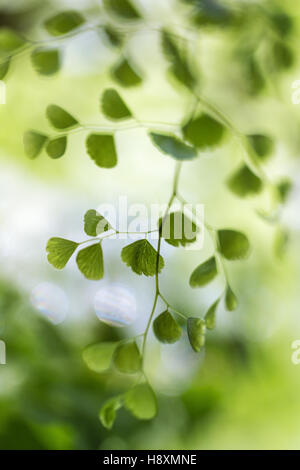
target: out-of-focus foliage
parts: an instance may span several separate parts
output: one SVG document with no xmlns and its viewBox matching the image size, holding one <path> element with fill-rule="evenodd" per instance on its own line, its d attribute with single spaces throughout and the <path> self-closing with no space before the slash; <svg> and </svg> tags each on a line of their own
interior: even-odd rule
<svg viewBox="0 0 300 470">
<path fill-rule="evenodd" d="M 0 447 L 29 449 L 84 448 L 285 448 L 298 446 L 299 371 L 291 361 L 291 343 L 300 327 L 297 317 L 299 271 L 297 234 L 300 227 L 284 213 L 296 194 L 299 138 L 297 109 L 291 106 L 291 82 L 298 78 L 299 8 L 293 2 L 192 0 L 162 2 L 135 1 L 87 2 L 78 13 L 51 2 L 32 3 L 32 9 L 20 1 L 12 10 L 0 6 L 0 78 L 6 81 L 8 102 L 1 112 L 0 146 L 3 169 L 22 174 L 24 187 L 2 183 L 8 192 L 7 206 L 0 207 L 4 227 L 1 252 L 0 337 L 7 344 L 7 365 L 0 365 Z M 172 159 L 184 165 L 178 196 L 205 205 L 205 235 L 203 252 L 178 249 L 190 243 L 162 235 L 161 255 L 146 239 L 112 246 L 99 243 L 77 249 L 84 231 L 92 238 L 109 230 L 106 219 L 94 209 L 99 203 L 115 201 L 119 194 L 127 194 L 133 201 L 164 202 L 172 191 Z M 128 332 L 106 325 L 94 316 L 87 280 L 102 280 L 105 272 L 106 282 L 119 281 L 135 286 L 139 293 L 138 320 Z M 55 326 L 29 304 L 30 293 L 37 282 L 51 279 L 69 281 L 75 305 L 83 295 L 80 318 Z M 147 326 L 152 278 L 161 272 L 161 281 L 168 303 L 157 308 L 152 330 L 159 342 L 151 339 L 146 357 L 138 339 Z M 54 224 L 63 238 L 51 238 L 47 246 L 49 263 L 60 270 L 66 266 L 66 273 L 53 273 L 41 249 L 38 261 L 30 258 L 36 245 L 34 232 L 44 247 Z M 45 231 L 42 217 L 58 189 L 63 191 Z M 150 382 L 136 385 L 130 375 L 140 371 L 145 360 Z M 43 187 L 49 190 L 40 214 L 36 212 Z M 107 23 L 96 23 L 104 10 Z M 71 223 L 85 214 L 83 225 Z M 155 221 L 161 231 L 167 219 Z M 25 245 L 26 231 L 32 225 L 32 232 Z M 17 208 L 25 201 L 22 218 Z M 23 190 L 27 183 L 32 198 Z M 76 134 L 88 131 L 85 139 Z"/>
</svg>

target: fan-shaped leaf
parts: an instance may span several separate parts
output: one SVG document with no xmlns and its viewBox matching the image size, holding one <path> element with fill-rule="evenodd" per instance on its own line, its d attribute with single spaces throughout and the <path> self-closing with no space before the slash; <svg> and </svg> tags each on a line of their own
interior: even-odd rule
<svg viewBox="0 0 300 470">
<path fill-rule="evenodd" d="M 123 42 L 123 38 L 122 34 L 117 31 L 112 27 L 110 25 L 107 25 L 104 27 L 104 31 L 109 41 L 112 46 L 117 47 L 121 46 Z"/>
<path fill-rule="evenodd" d="M 124 400 L 124 404 L 127 409 L 137 418 L 142 420 L 146 420 L 151 419 L 157 414 L 157 402 L 156 397 L 151 387 L 147 383 L 143 383 L 136 386 L 128 391 L 125 395 Z"/>
<path fill-rule="evenodd" d="M 113 89 L 108 89 L 103 92 L 102 98 L 102 110 L 105 115 L 110 119 L 117 120 L 125 119 L 130 117 L 133 115 L 117 91 Z"/>
<path fill-rule="evenodd" d="M 215 257 L 212 257 L 196 268 L 191 275 L 189 282 L 191 287 L 201 287 L 205 285 L 214 279 L 217 274 L 217 268 L 216 261 Z"/>
<path fill-rule="evenodd" d="M 87 138 L 86 142 L 86 146 L 87 152 L 96 165 L 103 168 L 112 168 L 116 166 L 117 162 L 117 154 L 113 135 L 105 134 L 90 134 Z"/>
<path fill-rule="evenodd" d="M 18 49 L 25 45 L 25 40 L 18 35 L 14 30 L 7 28 L 0 28 L 0 57 L 3 56 L 8 55 Z"/>
<path fill-rule="evenodd" d="M 104 343 L 95 344 L 88 347 L 84 350 L 83 355 L 83 359 L 88 367 L 95 372 L 101 373 L 109 368 L 112 360 L 112 357 L 118 343 L 116 342 L 102 342 Z"/>
<path fill-rule="evenodd" d="M 138 240 L 122 249 L 121 257 L 123 262 L 127 264 L 127 266 L 131 267 L 132 271 L 139 275 L 143 274 L 147 276 L 154 276 L 156 272 L 157 260 L 157 252 L 149 242 L 148 240 L 144 239 L 142 240 Z M 161 255 L 159 255 L 159 259 L 158 272 L 160 272 L 164 266 L 164 261 Z"/>
<path fill-rule="evenodd" d="M 170 69 L 171 74 L 182 84 L 190 89 L 195 85 L 196 79 L 188 63 L 185 52 L 180 50 L 170 34 L 164 30 L 162 33 L 162 48 L 165 55 L 167 59 L 171 64 Z"/>
<path fill-rule="evenodd" d="M 183 212 L 173 212 L 168 214 L 163 223 L 162 228 L 162 236 L 166 242 L 175 247 L 177 247 L 180 245 L 184 246 L 187 244 L 192 243 L 196 240 L 198 228 L 195 223 L 190 220 Z M 162 218 L 159 221 L 159 227 L 162 222 Z"/>
<path fill-rule="evenodd" d="M 142 362 L 141 357 L 139 350 L 135 341 L 129 341 L 131 342 L 123 343 L 119 344 L 116 349 L 113 356 L 113 362 L 115 366 L 120 372 L 125 373 L 129 373 L 127 374 L 134 373 L 140 371 Z"/>
<path fill-rule="evenodd" d="M 60 68 L 60 59 L 59 50 L 55 49 L 38 48 L 33 51 L 31 55 L 32 64 L 38 73 L 42 75 L 46 75 L 46 76 L 55 74 Z"/>
<path fill-rule="evenodd" d="M 78 267 L 81 272 L 87 279 L 94 280 L 98 280 L 102 278 L 104 274 L 103 257 L 102 248 L 100 243 L 96 243 L 83 249 L 78 252 L 76 260 Z"/>
<path fill-rule="evenodd" d="M 163 153 L 170 155 L 174 158 L 178 160 L 190 160 L 197 157 L 197 153 L 194 148 L 186 144 L 180 140 L 175 136 L 151 132 L 150 136 L 153 142 L 158 148 Z"/>
<path fill-rule="evenodd" d="M 141 18 L 140 14 L 134 5 L 130 0 L 105 0 L 105 6 L 114 13 L 123 18 L 129 20 L 136 20 Z"/>
<path fill-rule="evenodd" d="M 183 132 L 184 138 L 194 146 L 201 149 L 210 148 L 217 146 L 221 142 L 225 129 L 223 125 L 207 114 L 203 114 L 196 118 L 189 121 L 183 128 Z"/>
<path fill-rule="evenodd" d="M 112 428 L 116 418 L 116 411 L 122 407 L 122 401 L 121 397 L 116 397 L 109 399 L 102 407 L 99 413 L 99 418 L 102 424 L 105 428 L 109 430 Z"/>
<path fill-rule="evenodd" d="M 84 17 L 78 11 L 70 10 L 59 13 L 45 21 L 44 25 L 49 34 L 53 36 L 58 36 L 66 34 L 82 25 L 85 21 Z"/>
<path fill-rule="evenodd" d="M 226 308 L 228 311 L 232 311 L 236 309 L 238 304 L 237 299 L 235 295 L 229 285 L 228 285 L 226 290 L 225 301 Z"/>
<path fill-rule="evenodd" d="M 169 312 L 170 311 L 165 311 L 156 318 L 153 323 L 153 328 L 156 338 L 161 342 L 170 344 L 174 343 L 180 339 L 181 335 L 181 327 Z"/>
<path fill-rule="evenodd" d="M 78 125 L 78 121 L 71 115 L 69 113 L 59 106 L 55 105 L 49 105 L 46 111 L 46 115 L 53 127 L 57 129 L 67 129 L 75 126 Z"/>
<path fill-rule="evenodd" d="M 0 80 L 3 80 L 7 74 L 9 70 L 10 62 L 10 58 L 2 59 L 0 57 Z"/>
<path fill-rule="evenodd" d="M 216 313 L 217 307 L 219 303 L 220 299 L 217 299 L 210 307 L 205 315 L 205 320 L 206 328 L 209 329 L 214 329 L 216 324 Z"/>
<path fill-rule="evenodd" d="M 205 339 L 206 325 L 204 320 L 199 318 L 190 317 L 187 321 L 187 327 L 188 337 L 191 345 L 195 352 L 200 352 L 200 351 L 203 347 L 205 343 Z"/>
<path fill-rule="evenodd" d="M 69 260 L 78 246 L 78 243 L 66 239 L 60 238 L 55 238 L 50 239 L 47 244 L 46 250 L 48 253 L 48 262 L 58 269 L 63 269 L 66 265 Z"/>
<path fill-rule="evenodd" d="M 269 137 L 264 135 L 256 134 L 252 134 L 254 135 L 249 135 L 248 138 L 258 157 L 262 160 L 264 160 L 268 158 L 272 153 L 274 149 L 274 140 Z"/>
<path fill-rule="evenodd" d="M 289 179 L 285 178 L 286 179 L 282 179 L 277 185 L 277 187 L 280 197 L 280 202 L 285 203 L 288 198 L 290 193 L 292 189 L 292 183 Z"/>
<path fill-rule="evenodd" d="M 249 240 L 243 233 L 233 230 L 224 229 L 217 232 L 218 238 L 219 251 L 226 259 L 230 260 L 234 260 L 246 258 L 248 256 L 250 248 Z"/>
<path fill-rule="evenodd" d="M 115 80 L 119 84 L 124 87 L 131 87 L 136 86 L 142 83 L 142 78 L 138 72 L 135 69 L 132 64 L 129 63 L 127 59 L 122 59 L 119 63 L 114 66 L 111 71 L 112 76 Z"/>
<path fill-rule="evenodd" d="M 95 210 L 91 209 L 86 212 L 84 216 L 84 230 L 87 235 L 92 236 L 96 236 L 101 233 L 102 233 L 111 229 L 111 226 L 107 220 L 100 214 Z"/>
<path fill-rule="evenodd" d="M 67 138 L 66 136 L 62 136 L 51 140 L 47 143 L 46 149 L 47 153 L 51 158 L 56 159 L 57 159 L 63 156 L 66 150 L 67 144 Z"/>
<path fill-rule="evenodd" d="M 48 138 L 46 135 L 39 133 L 35 131 L 27 131 L 24 135 L 23 139 L 24 149 L 27 156 L 32 159 L 36 158 L 39 155 L 43 148 Z"/>
<path fill-rule="evenodd" d="M 235 194 L 240 197 L 244 197 L 249 195 L 258 193 L 262 190 L 263 186 L 261 179 L 257 176 L 250 170 L 248 166 L 244 165 L 236 171 L 229 179 L 227 183 L 230 190 Z"/>
</svg>

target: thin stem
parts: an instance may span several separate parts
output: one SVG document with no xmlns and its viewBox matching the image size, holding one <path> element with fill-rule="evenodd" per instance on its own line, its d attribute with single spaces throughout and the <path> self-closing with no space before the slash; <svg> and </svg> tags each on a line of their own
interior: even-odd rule
<svg viewBox="0 0 300 470">
<path fill-rule="evenodd" d="M 168 202 L 164 215 L 161 220 L 159 226 L 159 234 L 157 248 L 156 264 L 155 281 L 155 295 L 153 304 L 152 308 L 146 327 L 143 340 L 142 347 L 142 362 L 144 367 L 145 354 L 147 338 L 150 326 L 156 309 L 157 301 L 159 296 L 162 298 L 159 287 L 159 268 L 160 254 L 162 235 L 162 228 L 164 221 L 168 214 L 172 204 L 176 196 L 181 168 L 182 168 L 182 164 L 178 162 L 176 164 L 173 182 L 172 189 L 172 193 Z"/>
</svg>

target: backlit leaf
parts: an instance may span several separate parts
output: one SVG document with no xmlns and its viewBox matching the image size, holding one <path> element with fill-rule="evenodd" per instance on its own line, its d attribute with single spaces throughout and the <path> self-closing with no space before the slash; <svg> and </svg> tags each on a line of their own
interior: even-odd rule
<svg viewBox="0 0 300 470">
<path fill-rule="evenodd" d="M 206 328 L 209 329 L 214 329 L 216 324 L 216 312 L 220 299 L 217 299 L 210 307 L 205 315 L 205 320 Z"/>
<path fill-rule="evenodd" d="M 129 20 L 136 20 L 141 18 L 140 14 L 136 8 L 133 2 L 129 0 L 105 0 L 105 6 L 114 13 L 123 18 Z"/>
<path fill-rule="evenodd" d="M 226 308 L 228 311 L 232 311 L 236 309 L 238 304 L 237 299 L 235 295 L 229 285 L 228 284 L 226 291 L 225 298 L 225 302 Z"/>
<path fill-rule="evenodd" d="M 178 160 L 189 160 L 193 159 L 198 156 L 196 150 L 192 147 L 186 144 L 180 140 L 175 136 L 158 133 L 151 132 L 150 135 L 151 138 L 156 147 L 162 152 L 169 155 Z"/>
<path fill-rule="evenodd" d="M 115 120 L 119 120 L 128 118 L 132 116 L 131 112 L 117 91 L 113 89 L 108 89 L 103 92 L 102 98 L 102 110 L 107 118 Z"/>
<path fill-rule="evenodd" d="M 49 105 L 46 111 L 46 115 L 53 127 L 57 129 L 67 129 L 75 126 L 78 125 L 78 121 L 71 115 L 69 113 L 59 106 L 55 105 Z"/>
<path fill-rule="evenodd" d="M 127 59 L 123 59 L 119 62 L 112 68 L 111 72 L 112 76 L 115 80 L 119 84 L 124 87 L 131 87 L 136 86 L 142 83 L 142 78 L 138 72 L 134 69 L 133 65 L 129 63 Z"/>
<path fill-rule="evenodd" d="M 2 57 L 6 55 L 8 55 L 13 52 L 25 45 L 25 40 L 18 35 L 14 30 L 7 28 L 4 27 L 0 28 L 0 57 Z"/>
<path fill-rule="evenodd" d="M 66 150 L 67 144 L 67 138 L 66 136 L 62 136 L 51 140 L 47 142 L 46 149 L 47 153 L 51 158 L 56 159 L 57 159 L 63 156 Z"/>
<path fill-rule="evenodd" d="M 246 196 L 259 193 L 262 190 L 263 186 L 261 179 L 252 172 L 247 165 L 244 165 L 238 169 L 229 179 L 227 183 L 230 190 L 235 194 L 240 197 L 246 197 Z"/>
<path fill-rule="evenodd" d="M 49 34 L 53 36 L 57 36 L 66 34 L 82 25 L 85 21 L 84 17 L 79 12 L 72 10 L 68 10 L 70 11 L 65 11 L 57 14 L 45 21 L 44 25 Z"/>
<path fill-rule="evenodd" d="M 183 132 L 184 138 L 194 146 L 201 149 L 211 148 L 217 146 L 221 142 L 225 129 L 223 125 L 210 116 L 206 114 L 202 114 L 202 115 L 188 122 L 183 128 Z"/>
<path fill-rule="evenodd" d="M 125 395 L 124 400 L 124 404 L 127 409 L 137 418 L 142 420 L 146 420 L 151 419 L 157 414 L 157 402 L 156 397 L 151 387 L 147 383 L 143 383 L 136 386 L 130 389 Z"/>
<path fill-rule="evenodd" d="M 38 48 L 32 52 L 31 57 L 32 63 L 34 67 L 39 74 L 47 76 L 55 74 L 60 68 L 60 59 L 59 50 L 55 49 Z"/>
<path fill-rule="evenodd" d="M 116 418 L 116 411 L 122 407 L 122 401 L 121 397 L 114 397 L 105 402 L 101 409 L 99 413 L 99 418 L 102 424 L 105 428 L 109 430 L 112 428 Z"/>
<path fill-rule="evenodd" d="M 108 369 L 111 363 L 113 354 L 118 343 L 116 342 L 104 342 L 102 343 L 95 344 L 86 348 L 83 353 L 83 359 L 86 364 L 92 371 L 100 373 Z"/>
<path fill-rule="evenodd" d="M 268 158 L 272 153 L 274 149 L 274 144 L 273 140 L 269 137 L 264 135 L 259 134 L 255 134 L 253 135 L 249 135 L 248 138 L 258 157 L 262 160 L 264 160 Z"/>
<path fill-rule="evenodd" d="M 112 46 L 117 47 L 121 46 L 123 42 L 123 38 L 122 34 L 109 25 L 107 25 L 104 27 L 104 31 L 109 41 Z"/>
<path fill-rule="evenodd" d="M 170 311 L 165 311 L 156 318 L 153 323 L 153 328 L 156 338 L 161 342 L 170 344 L 174 343 L 180 339 L 181 335 L 181 327 L 169 312 Z"/>
<path fill-rule="evenodd" d="M 102 248 L 100 243 L 96 243 L 87 247 L 83 249 L 78 252 L 76 260 L 78 267 L 81 272 L 87 279 L 94 280 L 98 280 L 102 278 L 104 274 L 103 257 Z"/>
<path fill-rule="evenodd" d="M 2 59 L 0 57 L 0 80 L 3 80 L 7 74 L 9 70 L 10 62 L 10 58 Z"/>
<path fill-rule="evenodd" d="M 162 48 L 165 56 L 171 65 L 169 70 L 174 77 L 182 84 L 190 89 L 196 84 L 196 80 L 192 71 L 187 61 L 186 55 L 185 51 L 180 50 L 177 45 L 173 39 L 172 35 L 165 31 L 162 31 Z"/>
<path fill-rule="evenodd" d="M 177 247 L 180 245 L 184 246 L 187 244 L 192 243 L 196 240 L 198 228 L 195 223 L 190 220 L 183 212 L 173 212 L 168 214 L 163 223 L 162 228 L 162 236 L 166 242 L 175 247 Z M 159 220 L 159 226 L 161 223 L 162 219 Z"/>
<path fill-rule="evenodd" d="M 200 351 L 203 347 L 205 344 L 205 339 L 206 325 L 204 320 L 199 318 L 190 317 L 187 321 L 187 331 L 189 340 L 192 347 L 195 352 L 200 352 Z"/>
<path fill-rule="evenodd" d="M 23 139 L 24 149 L 27 156 L 32 159 L 36 158 L 39 155 L 43 148 L 48 138 L 46 135 L 39 133 L 35 131 L 27 131 L 24 135 Z"/>
<path fill-rule="evenodd" d="M 127 266 L 131 267 L 132 271 L 139 275 L 143 274 L 147 276 L 154 276 L 156 272 L 157 258 L 157 252 L 149 242 L 147 239 L 141 239 L 143 240 L 138 240 L 127 246 L 122 249 L 121 257 L 123 262 L 127 264 Z M 159 255 L 159 259 L 158 272 L 160 272 L 164 266 L 164 261 L 161 255 Z"/>
<path fill-rule="evenodd" d="M 117 155 L 115 143 L 113 135 L 107 134 L 90 134 L 87 138 L 86 142 L 86 146 L 87 152 L 96 165 L 103 168 L 114 168 L 117 164 Z"/>
<path fill-rule="evenodd" d="M 277 188 L 280 196 L 280 201 L 281 203 L 285 203 L 287 200 L 292 189 L 292 183 L 288 178 L 284 178 L 277 184 Z"/>
<path fill-rule="evenodd" d="M 217 273 L 217 268 L 216 261 L 215 257 L 212 257 L 205 262 L 199 265 L 193 272 L 190 277 L 190 278 L 189 282 L 191 287 L 201 287 L 205 285 L 211 281 L 216 277 Z"/>
<path fill-rule="evenodd" d="M 246 258 L 248 256 L 250 249 L 250 244 L 248 238 L 242 233 L 238 231 L 225 229 L 217 231 L 218 239 L 219 251 L 226 259 L 230 260 L 234 260 Z"/>
<path fill-rule="evenodd" d="M 54 237 L 49 240 L 47 244 L 46 250 L 48 254 L 48 262 L 58 269 L 63 269 L 66 265 L 69 260 L 78 246 L 78 243 L 66 239 Z"/>
<path fill-rule="evenodd" d="M 107 220 L 100 214 L 95 210 L 91 209 L 86 212 L 84 216 L 84 230 L 87 235 L 96 237 L 95 236 L 111 229 L 111 226 Z"/>
<path fill-rule="evenodd" d="M 125 373 L 135 373 L 140 371 L 142 362 L 141 357 L 139 350 L 135 341 L 128 342 L 119 344 L 116 349 L 113 356 L 113 362 L 115 366 L 120 372 Z"/>
</svg>

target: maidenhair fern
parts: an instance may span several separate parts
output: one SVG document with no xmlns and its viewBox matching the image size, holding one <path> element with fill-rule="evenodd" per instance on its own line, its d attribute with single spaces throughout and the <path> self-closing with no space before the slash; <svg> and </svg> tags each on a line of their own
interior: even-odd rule
<svg viewBox="0 0 300 470">
<path fill-rule="evenodd" d="M 198 354 L 204 347 L 208 330 L 214 329 L 218 323 L 217 312 L 223 299 L 226 310 L 231 311 L 237 307 L 238 301 L 227 274 L 226 262 L 246 259 L 252 249 L 246 234 L 230 227 L 214 227 L 204 223 L 204 229 L 211 238 L 214 247 L 212 255 L 199 265 L 196 264 L 188 282 L 192 288 L 201 288 L 222 274 L 224 281 L 223 292 L 212 304 L 202 318 L 189 317 L 186 313 L 177 311 L 166 299 L 161 289 L 159 276 L 166 262 L 161 255 L 162 241 L 179 248 L 196 240 L 183 236 L 180 240 L 174 236 L 177 223 L 186 224 L 186 217 L 181 211 L 171 212 L 171 206 L 175 200 L 182 205 L 186 203 L 179 190 L 181 168 L 186 162 L 199 158 L 200 152 L 210 150 L 220 145 L 226 135 L 232 135 L 240 144 L 242 163 L 233 170 L 225 183 L 234 195 L 243 198 L 254 195 L 264 190 L 270 194 L 276 203 L 276 210 L 285 199 L 290 187 L 289 181 L 271 182 L 262 163 L 273 154 L 274 142 L 270 136 L 259 134 L 245 135 L 214 105 L 199 92 L 201 80 L 197 62 L 189 53 L 189 41 L 169 25 L 162 25 L 154 31 L 160 38 L 162 53 L 167 63 L 170 81 L 193 102 L 193 108 L 167 133 L 159 123 L 150 125 L 136 118 L 135 112 L 116 87 L 138 87 L 144 82 L 144 75 L 129 53 L 124 54 L 124 46 L 136 32 L 147 29 L 147 19 L 138 5 L 129 0 L 110 0 L 104 2 L 104 11 L 98 23 L 90 23 L 83 12 L 66 11 L 55 14 L 44 22 L 45 32 L 58 40 L 35 42 L 24 39 L 12 30 L 0 29 L 0 79 L 4 78 L 9 71 L 11 61 L 21 52 L 28 51 L 34 68 L 38 74 L 47 76 L 57 74 L 62 64 L 60 42 L 89 30 L 100 31 L 105 37 L 109 45 L 119 51 L 119 57 L 110 70 L 111 84 L 99 94 L 99 110 L 113 124 L 93 126 L 81 121 L 71 109 L 66 109 L 59 103 L 50 103 L 45 112 L 54 132 L 47 135 L 36 130 L 28 130 L 24 136 L 25 154 L 35 160 L 44 149 L 51 159 L 63 158 L 73 133 L 82 133 L 85 137 L 86 153 L 99 168 L 108 169 L 115 167 L 122 158 L 116 147 L 116 136 L 118 132 L 140 127 L 145 129 L 154 148 L 165 158 L 173 159 L 175 167 L 173 183 L 165 212 L 157 222 L 157 246 L 153 246 L 145 237 L 124 247 L 120 258 L 134 273 L 155 278 L 155 290 L 153 304 L 145 330 L 138 337 L 117 342 L 106 342 L 90 346 L 83 353 L 83 359 L 91 370 L 100 373 L 112 367 L 124 374 L 134 374 L 137 383 L 122 395 L 111 398 L 103 405 L 99 416 L 103 425 L 110 430 L 115 420 L 117 412 L 123 406 L 139 419 L 151 419 L 157 412 L 156 396 L 146 378 L 144 364 L 148 334 L 151 326 L 158 341 L 167 344 L 175 343 L 182 336 L 182 328 L 186 328 L 191 348 Z M 104 278 L 106 261 L 103 239 L 119 233 L 103 216 L 91 208 L 84 216 L 84 231 L 90 238 L 80 242 L 52 237 L 47 244 L 48 261 L 57 269 L 63 269 L 71 257 L 75 255 L 78 268 L 87 279 L 98 280 Z M 207 2 L 186 1 L 192 9 L 187 16 L 187 28 L 197 35 L 201 26 L 230 27 L 242 18 L 240 9 L 220 8 L 218 12 L 205 10 Z M 245 65 L 248 89 L 256 93 L 265 85 L 256 55 L 252 55 Z M 289 66 L 292 59 L 291 52 L 282 40 L 274 39 L 269 50 L 273 58 L 273 66 L 280 70 Z M 281 249 L 286 236 L 285 231 L 278 225 L 276 229 L 276 247 Z M 164 311 L 157 311 L 158 298 L 165 303 Z M 255 6 L 248 9 L 249 18 L 255 14 Z M 203 229 L 193 224 L 193 231 Z"/>
</svg>

